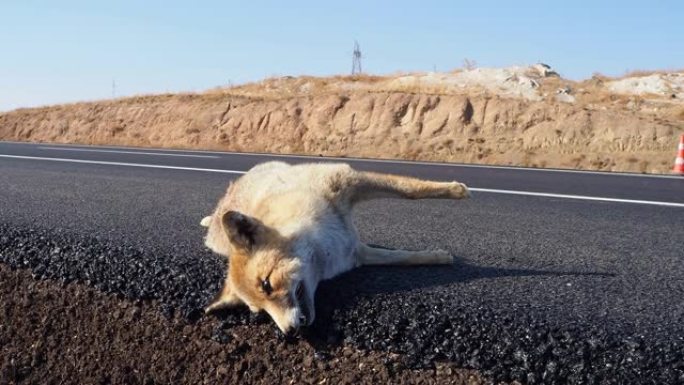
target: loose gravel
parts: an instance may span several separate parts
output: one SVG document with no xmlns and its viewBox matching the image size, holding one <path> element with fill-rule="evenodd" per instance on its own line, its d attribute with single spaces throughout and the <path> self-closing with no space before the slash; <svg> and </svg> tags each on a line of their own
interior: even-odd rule
<svg viewBox="0 0 684 385">
<path fill-rule="evenodd" d="M 177 315 L 168 318 L 161 315 L 158 301 L 128 300 L 105 294 L 86 285 L 76 283 L 62 284 L 47 280 L 34 280 L 26 270 L 13 270 L 0 263 L 0 384 L 215 384 L 431 384 L 439 383 L 465 385 L 483 384 L 483 380 L 475 371 L 456 368 L 453 364 L 441 363 L 430 369 L 412 369 L 407 367 L 400 356 L 342 346 L 322 350 L 302 340 L 284 343 L 273 337 L 273 328 L 264 318 L 257 319 L 247 325 L 235 325 L 213 318 L 204 318 L 193 323 Z"/>
<path fill-rule="evenodd" d="M 490 381 L 555 384 L 574 383 L 601 384 L 684 384 L 684 335 L 657 338 L 633 331 L 629 324 L 619 325 L 583 324 L 581 319 L 564 324 L 546 319 L 537 312 L 513 303 L 507 308 L 483 301 L 461 298 L 454 291 L 439 285 L 431 287 L 402 287 L 402 281 L 444 275 L 453 267 L 421 267 L 417 268 L 362 268 L 323 284 L 317 294 L 317 321 L 304 337 L 313 344 L 335 350 L 341 346 L 375 353 L 400 355 L 409 369 L 435 370 L 437 363 L 443 362 L 480 371 Z M 201 309 L 219 289 L 223 276 L 223 261 L 207 252 L 191 255 L 177 254 L 127 246 L 104 238 L 90 238 L 57 229 L 19 228 L 0 223 L 0 260 L 14 268 L 28 269 L 34 278 L 81 283 L 129 300 L 156 300 L 168 320 L 181 318 L 191 322 L 206 322 Z M 219 320 L 226 330 L 254 325 L 272 330 L 268 334 L 276 340 L 273 325 L 243 311 L 221 313 Z M 454 267 L 467 269 L 467 265 Z"/>
</svg>

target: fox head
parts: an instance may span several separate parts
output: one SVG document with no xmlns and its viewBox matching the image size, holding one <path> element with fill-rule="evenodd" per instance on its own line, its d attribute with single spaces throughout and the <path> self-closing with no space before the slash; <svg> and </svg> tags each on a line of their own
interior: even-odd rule
<svg viewBox="0 0 684 385">
<path fill-rule="evenodd" d="M 204 243 L 213 251 L 228 258 L 228 271 L 224 289 L 220 297 L 209 309 L 244 303 L 254 312 L 265 311 L 269 314 L 283 333 L 287 334 L 297 330 L 302 326 L 311 324 L 314 319 L 314 305 L 315 283 L 307 283 L 306 272 L 300 261 L 294 253 L 291 240 L 283 238 L 278 232 L 268 227 L 257 219 L 235 211 L 227 211 L 203 219 L 201 224 L 209 229 Z"/>
</svg>

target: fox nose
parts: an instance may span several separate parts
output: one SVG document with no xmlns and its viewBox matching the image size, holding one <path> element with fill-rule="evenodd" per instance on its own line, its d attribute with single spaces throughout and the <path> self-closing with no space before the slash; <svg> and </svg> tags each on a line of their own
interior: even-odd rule
<svg viewBox="0 0 684 385">
<path fill-rule="evenodd" d="M 286 339 L 291 339 L 301 337 L 301 331 L 302 327 L 308 326 L 308 318 L 306 314 L 300 314 L 297 319 L 297 323 L 289 327 L 286 331 L 282 332 L 278 330 Z"/>
<path fill-rule="evenodd" d="M 299 322 L 299 325 L 308 325 L 308 319 L 306 315 L 307 314 L 300 314 L 298 318 Z"/>
<path fill-rule="evenodd" d="M 285 335 L 289 338 L 296 338 L 300 336 L 300 329 L 298 328 L 290 328 Z"/>
<path fill-rule="evenodd" d="M 284 332 L 279 329 L 276 330 L 276 334 L 278 338 L 279 339 L 288 343 L 291 343 L 295 341 L 300 335 L 300 333 L 299 328 L 291 328 Z"/>
</svg>

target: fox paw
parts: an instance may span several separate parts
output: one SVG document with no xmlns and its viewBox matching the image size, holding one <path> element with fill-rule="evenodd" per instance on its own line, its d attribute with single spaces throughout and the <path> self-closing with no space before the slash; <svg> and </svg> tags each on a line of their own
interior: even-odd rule
<svg viewBox="0 0 684 385">
<path fill-rule="evenodd" d="M 450 187 L 450 191 L 453 198 L 458 199 L 462 199 L 469 198 L 471 195 L 470 191 L 466 185 L 462 183 L 456 182 L 452 182 Z"/>
</svg>

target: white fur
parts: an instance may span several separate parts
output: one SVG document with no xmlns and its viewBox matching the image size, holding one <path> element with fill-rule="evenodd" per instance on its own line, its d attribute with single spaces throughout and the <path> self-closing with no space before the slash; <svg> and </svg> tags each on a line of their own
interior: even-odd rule
<svg viewBox="0 0 684 385">
<path fill-rule="evenodd" d="M 229 256 L 233 247 L 222 226 L 222 218 L 228 211 L 235 211 L 252 218 L 256 218 L 265 227 L 273 230 L 286 242 L 288 250 L 282 251 L 298 261 L 298 268 L 292 277 L 290 297 L 294 298 L 294 292 L 301 281 L 305 284 L 306 291 L 304 299 L 311 313 L 308 322 L 312 322 L 314 317 L 314 295 L 319 282 L 333 277 L 362 264 L 378 264 L 384 261 L 390 264 L 448 263 L 453 259 L 445 251 L 411 251 L 374 249 L 361 243 L 351 217 L 352 206 L 357 201 L 389 196 L 414 199 L 427 198 L 461 199 L 470 196 L 467 187 L 459 183 L 432 182 L 410 178 L 358 172 L 346 164 L 308 164 L 291 166 L 282 162 L 269 162 L 256 166 L 232 184 L 212 215 L 201 220 L 202 226 L 209 227 L 205 244 L 219 254 Z M 295 306 L 282 310 L 275 309 L 273 304 L 267 302 L 262 306 L 272 317 L 280 329 L 284 331 L 300 326 L 301 305 L 294 300 Z M 234 290 L 211 306 L 210 310 L 225 303 L 234 303 L 235 296 L 254 307 L 244 292 Z M 230 288 L 231 283 L 228 279 L 225 286 Z M 252 260 L 262 260 L 252 256 Z"/>
</svg>

